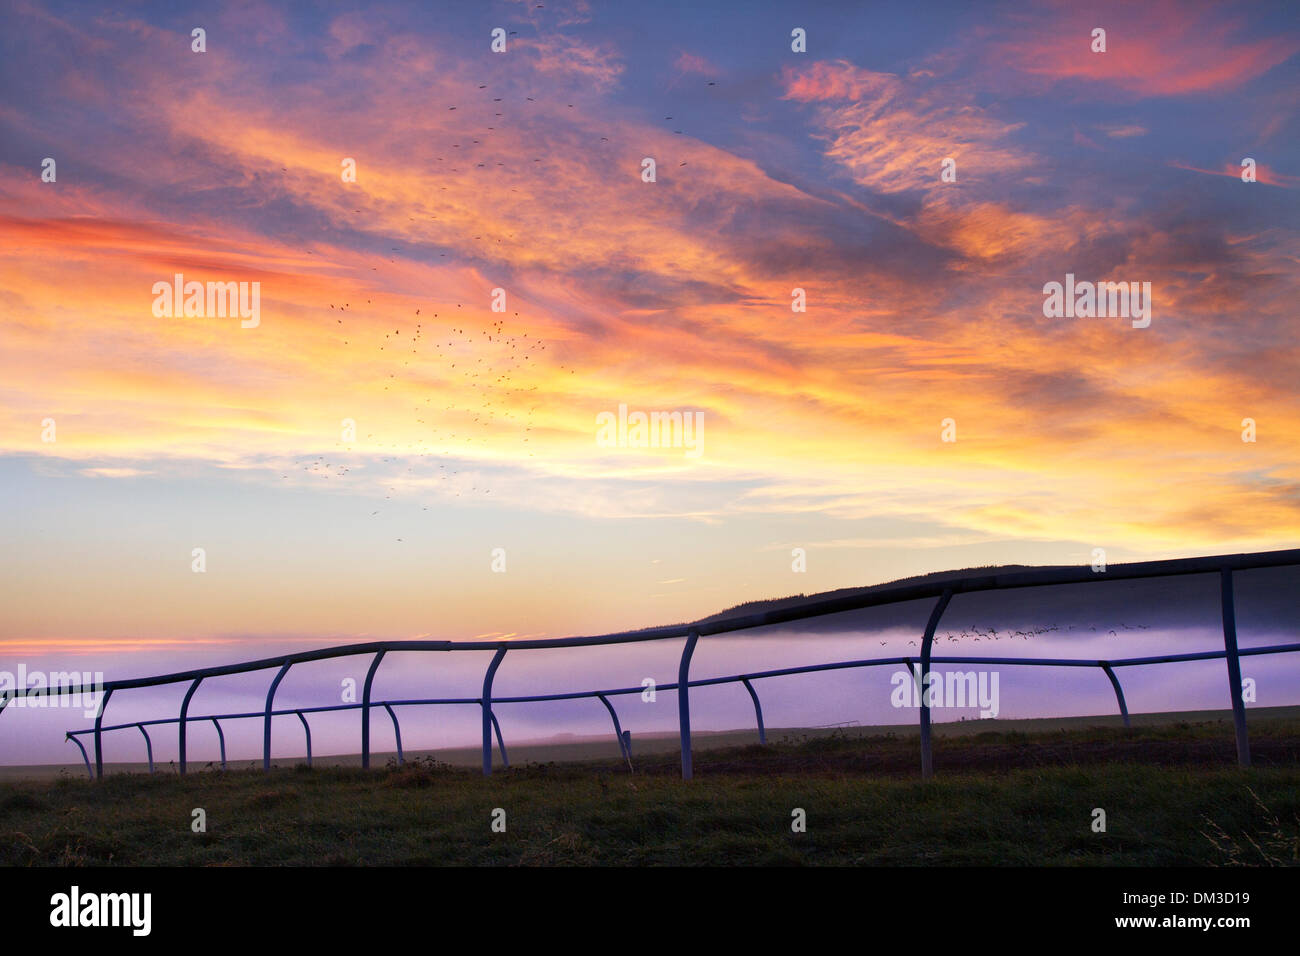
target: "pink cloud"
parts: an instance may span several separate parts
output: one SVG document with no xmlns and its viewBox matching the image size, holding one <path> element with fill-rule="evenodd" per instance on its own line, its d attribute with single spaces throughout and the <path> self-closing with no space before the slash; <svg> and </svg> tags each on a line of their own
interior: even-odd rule
<svg viewBox="0 0 1300 956">
<path fill-rule="evenodd" d="M 1111 85 L 1146 97 L 1233 91 L 1300 52 L 1300 37 L 1293 29 L 1252 40 L 1239 37 L 1239 23 L 1225 17 L 1214 5 L 1159 2 L 1134 5 L 1127 3 L 1081 8 L 1060 6 L 1023 18 L 1023 25 L 988 47 L 987 61 L 991 66 L 1008 65 L 1017 71 L 1054 81 L 1079 80 Z M 1093 30 L 1100 27 L 1106 31 L 1106 52 L 1092 52 Z"/>
<path fill-rule="evenodd" d="M 680 74 L 694 74 L 711 77 L 721 76 L 721 71 L 704 57 L 685 51 L 681 51 L 673 62 L 674 69 Z"/>
<path fill-rule="evenodd" d="M 1290 189 L 1300 187 L 1300 177 L 1287 175 L 1279 173 L 1264 164 L 1256 164 L 1256 178 L 1259 183 Z M 1205 169 L 1175 161 L 1171 161 L 1168 165 L 1175 168 L 1241 180 L 1242 166 L 1238 163 L 1228 162 L 1219 170 Z"/>
</svg>

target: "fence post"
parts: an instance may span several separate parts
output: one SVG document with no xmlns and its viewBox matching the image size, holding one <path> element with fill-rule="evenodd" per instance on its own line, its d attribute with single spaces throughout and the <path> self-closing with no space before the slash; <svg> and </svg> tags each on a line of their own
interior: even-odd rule
<svg viewBox="0 0 1300 956">
<path fill-rule="evenodd" d="M 151 740 L 143 723 L 137 723 L 137 727 L 143 735 L 146 741 L 148 765 L 150 774 L 155 773 L 153 758 Z"/>
<path fill-rule="evenodd" d="M 748 678 L 743 678 L 742 681 L 752 699 L 755 711 L 760 743 L 762 745 L 766 745 L 765 728 L 759 698 L 753 686 Z"/>
<path fill-rule="evenodd" d="M 1238 760 L 1240 767 L 1250 767 L 1251 759 L 1244 703 L 1242 696 L 1242 684 L 1236 631 L 1232 573 L 1231 568 L 1223 567 L 1221 571 L 1222 614 L 1227 667 L 1231 696 Z"/>
<path fill-rule="evenodd" d="M 218 734 L 220 751 L 221 767 L 223 771 L 227 769 L 226 754 L 224 734 L 218 719 L 215 716 L 212 720 Z"/>
<path fill-rule="evenodd" d="M 621 754 L 630 761 L 630 754 L 625 745 L 624 736 L 616 711 L 604 694 L 596 694 L 597 697 L 608 711 L 611 717 L 616 735 L 616 739 L 619 745 Z"/>
<path fill-rule="evenodd" d="M 699 637 L 698 631 L 691 629 L 679 664 L 678 685 L 679 724 L 681 747 L 682 778 L 686 780 L 693 778 L 689 699 L 689 667 Z"/>
<path fill-rule="evenodd" d="M 103 715 L 113 691 L 110 687 L 105 692 L 97 712 L 94 727 L 95 779 L 102 779 L 103 775 L 102 746 L 102 734 L 101 730 Z"/>
<path fill-rule="evenodd" d="M 494 712 L 492 712 L 491 717 L 492 723 L 494 728 L 500 755 L 503 762 L 503 767 L 509 769 L 508 754 L 504 742 L 499 722 Z"/>
<path fill-rule="evenodd" d="M 1109 662 L 1104 661 L 1099 663 L 1104 670 L 1112 685 L 1116 695 L 1118 704 L 1125 729 L 1131 729 L 1130 719 L 1122 689 L 1120 684 Z"/>
<path fill-rule="evenodd" d="M 494 656 L 485 674 L 481 701 L 482 711 L 482 750 L 483 772 L 484 776 L 490 776 L 492 772 L 492 754 L 491 745 L 492 741 L 493 717 L 491 706 L 491 693 L 494 676 L 506 652 L 506 647 L 499 647 Z M 504 762 L 504 746 L 502 745 Z"/>
<path fill-rule="evenodd" d="M 368 769 L 370 765 L 370 707 L 372 683 L 377 669 L 387 650 L 381 649 L 376 654 L 368 670 L 363 687 L 361 737 L 362 745 L 362 769 Z"/>
<path fill-rule="evenodd" d="M 304 715 L 301 711 L 295 711 L 304 728 L 306 740 L 306 758 L 308 767 L 312 767 L 312 755 L 311 732 L 308 722 Z"/>
<path fill-rule="evenodd" d="M 183 775 L 187 770 L 187 714 L 191 700 L 203 678 L 198 676 L 192 683 L 184 696 L 180 711 L 179 722 L 179 772 Z"/>
<path fill-rule="evenodd" d="M 70 732 L 66 734 L 66 739 L 72 741 L 78 746 L 87 770 L 89 779 L 94 780 L 94 775 L 90 763 L 89 758 L 84 746 L 76 736 Z"/>
<path fill-rule="evenodd" d="M 384 706 L 390 716 L 394 729 L 398 760 L 399 765 L 404 764 L 404 758 L 400 732 L 400 726 L 395 712 L 389 703 L 384 703 Z"/>
<path fill-rule="evenodd" d="M 926 626 L 921 649 L 920 728 L 922 767 L 922 778 L 930 778 L 933 774 L 933 759 L 931 743 L 931 717 L 928 701 L 929 677 L 933 637 L 940 618 L 944 612 L 952 596 L 952 588 L 946 588 L 933 609 Z"/>
<path fill-rule="evenodd" d="M 270 771 L 271 749 L 272 717 L 273 700 L 276 690 L 291 665 L 291 661 L 286 660 L 271 683 L 266 699 L 264 723 L 264 771 Z"/>
</svg>

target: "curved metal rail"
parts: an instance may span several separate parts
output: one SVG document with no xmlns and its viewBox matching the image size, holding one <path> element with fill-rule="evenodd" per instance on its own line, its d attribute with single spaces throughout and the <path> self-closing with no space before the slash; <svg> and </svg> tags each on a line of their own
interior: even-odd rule
<svg viewBox="0 0 1300 956">
<path fill-rule="evenodd" d="M 91 734 L 94 742 L 94 778 L 103 777 L 102 734 L 135 726 L 145 737 L 152 772 L 152 745 L 145 727 L 176 722 L 179 728 L 179 772 L 186 773 L 186 725 L 193 720 L 212 720 L 220 738 L 223 770 L 226 766 L 224 737 L 219 720 L 262 718 L 263 722 L 263 768 L 270 770 L 272 717 L 297 714 L 307 734 L 309 764 L 311 759 L 310 730 L 304 714 L 361 709 L 362 766 L 370 766 L 370 708 L 384 706 L 393 722 L 399 761 L 404 758 L 395 706 L 476 705 L 482 709 L 483 773 L 492 773 L 492 739 L 494 732 L 504 767 L 510 766 L 494 705 L 594 698 L 609 709 L 621 754 L 630 760 L 630 743 L 608 698 L 643 692 L 642 686 L 527 696 L 493 697 L 491 686 L 507 650 L 609 645 L 686 638 L 676 682 L 657 689 L 677 691 L 683 779 L 692 778 L 689 689 L 741 682 L 753 700 L 760 744 L 767 741 L 755 680 L 839 669 L 916 663 L 912 656 L 833 662 L 695 680 L 689 678 L 690 663 L 699 638 L 893 604 L 936 598 L 923 634 L 918 682 L 927 685 L 934 665 L 962 664 L 1089 667 L 1101 668 L 1112 685 L 1125 726 L 1129 726 L 1128 709 L 1114 668 L 1223 658 L 1226 662 L 1239 764 L 1249 767 L 1250 757 L 1240 673 L 1240 657 L 1300 651 L 1300 643 L 1239 649 L 1236 641 L 1233 571 L 1300 565 L 1300 549 L 1282 551 L 1179 559 L 1115 565 L 1100 573 L 1085 569 L 1048 569 L 992 575 L 973 575 L 926 583 L 882 587 L 851 596 L 807 601 L 767 611 L 658 628 L 596 636 L 499 642 L 389 641 L 345 645 L 234 664 L 104 683 L 102 687 L 64 686 L 16 690 L 0 697 L 0 715 L 14 697 L 103 691 L 93 728 L 68 732 L 67 737 L 80 747 L 89 773 L 90 759 L 78 736 Z M 1209 573 L 1219 574 L 1225 649 L 1117 660 L 932 656 L 933 639 L 940 620 L 954 596 L 973 592 Z M 379 664 L 389 652 L 480 651 L 494 651 L 479 698 L 440 698 L 373 701 L 370 693 Z M 360 703 L 275 710 L 275 692 L 293 664 L 373 653 Z M 189 704 L 200 683 L 208 678 L 272 669 L 279 668 L 268 689 L 265 708 L 259 712 L 189 716 Z M 179 716 L 103 726 L 103 714 L 114 691 L 162 685 L 190 681 Z M 928 694 L 920 694 L 921 765 L 923 777 L 934 773 Z"/>
</svg>

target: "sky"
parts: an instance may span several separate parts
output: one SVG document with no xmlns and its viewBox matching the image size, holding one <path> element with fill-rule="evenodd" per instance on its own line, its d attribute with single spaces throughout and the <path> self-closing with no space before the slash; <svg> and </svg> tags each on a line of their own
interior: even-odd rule
<svg viewBox="0 0 1300 956">
<path fill-rule="evenodd" d="M 1295 547 L 1300 534 L 1297 363 L 1300 18 L 1293 3 L 570 4 L 565 2 L 329 5 L 5 2 L 0 3 L 0 487 L 0 666 L 75 662 L 120 677 L 364 639 L 557 637 L 689 620 L 742 602 L 990 564 L 1088 564 L 1096 547 L 1114 561 Z M 1045 286 L 1083 280 L 1150 283 L 1150 321 L 1045 315 Z M 157 286 L 183 281 L 259 284 L 258 316 L 159 314 Z M 621 410 L 682 414 L 698 431 L 668 448 L 602 439 L 601 423 Z"/>
</svg>

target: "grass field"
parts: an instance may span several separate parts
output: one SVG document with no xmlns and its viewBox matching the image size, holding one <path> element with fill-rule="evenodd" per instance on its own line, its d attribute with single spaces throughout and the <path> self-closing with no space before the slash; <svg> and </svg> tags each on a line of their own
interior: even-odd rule
<svg viewBox="0 0 1300 956">
<path fill-rule="evenodd" d="M 562 733 L 543 740 L 507 741 L 510 760 L 516 764 L 580 762 L 616 758 L 619 750 L 612 733 L 586 736 Z M 1032 734 L 1059 731 L 1123 726 L 1119 714 L 1087 716 L 957 721 L 938 721 L 933 725 L 936 738 L 985 734 L 990 732 Z M 768 728 L 770 741 L 831 736 L 870 738 L 891 736 L 916 738 L 919 732 L 915 721 L 906 724 L 823 728 Z M 64 776 L 85 776 L 86 768 L 80 763 L 0 766 L 0 783 L 31 779 L 54 779 Z M 1231 711 L 1213 710 L 1131 714 L 1132 725 L 1141 727 L 1231 720 Z M 695 752 L 716 749 L 740 748 L 758 741 L 756 729 L 697 731 L 692 735 Z M 468 768 L 481 768 L 481 748 L 471 746 L 428 750 L 407 748 L 406 758 L 431 758 L 441 763 Z M 679 736 L 675 733 L 636 733 L 631 742 L 638 765 L 646 757 L 679 753 Z M 1300 706 L 1248 707 L 1249 723 L 1252 729 L 1258 721 L 1279 718 L 1300 718 Z M 315 767 L 361 767 L 361 754 L 315 754 Z M 104 762 L 104 774 L 148 773 L 147 762 Z M 297 756 L 279 754 L 272 759 L 273 766 L 290 768 L 306 759 L 301 753 Z M 229 761 L 229 769 L 261 769 L 261 757 Z M 282 729 L 276 737 L 276 750 L 302 742 Z M 372 753 L 372 765 L 381 766 L 395 753 L 378 751 Z M 159 761 L 159 772 L 177 772 L 171 761 Z M 191 758 L 191 766 L 200 769 L 207 766 L 207 758 Z M 1233 733 L 1227 724 L 1219 733 L 1226 741 Z M 919 764 L 919 757 L 913 756 L 913 765 Z M 155 730 L 156 741 L 164 738 Z"/>
<path fill-rule="evenodd" d="M 1031 733 L 998 730 L 947 736 L 936 746 L 936 779 L 917 779 L 918 747 L 914 736 L 834 734 L 774 736 L 769 746 L 722 747 L 697 753 L 695 781 L 682 782 L 674 754 L 651 754 L 637 759 L 634 773 L 618 760 L 516 765 L 488 777 L 426 757 L 370 771 L 338 767 L 116 776 L 95 784 L 72 777 L 0 784 L 0 861 L 6 865 L 401 865 L 714 864 L 1294 865 L 1300 861 L 1300 718 L 1252 716 L 1251 737 L 1256 767 L 1237 770 L 1230 726 L 1221 720 L 1116 728 L 1071 728 Z M 1094 808 L 1106 811 L 1106 832 L 1093 832 Z M 193 810 L 206 813 L 206 833 L 192 830 Z M 806 833 L 791 830 L 796 808 L 806 814 Z M 505 813 L 505 832 L 492 831 L 493 811 Z"/>
</svg>

